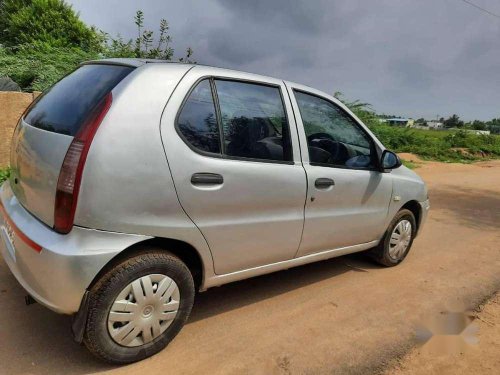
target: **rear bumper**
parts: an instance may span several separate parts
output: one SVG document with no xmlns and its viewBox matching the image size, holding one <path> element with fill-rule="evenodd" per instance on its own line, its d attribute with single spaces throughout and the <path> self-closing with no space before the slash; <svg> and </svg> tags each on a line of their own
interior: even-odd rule
<svg viewBox="0 0 500 375">
<path fill-rule="evenodd" d="M 429 210 L 430 210 L 430 203 L 428 198 L 427 200 L 420 202 L 419 203 L 421 209 L 420 210 L 421 213 L 420 218 L 418 225 L 418 234 L 420 233 L 427 219 Z"/>
<path fill-rule="evenodd" d="M 57 233 L 37 219 L 24 209 L 12 192 L 10 185 L 7 181 L 0 188 L 0 202 L 3 207 L 0 217 L 0 252 L 12 273 L 27 292 L 41 304 L 58 313 L 71 314 L 77 312 L 86 290 L 100 270 L 117 254 L 133 244 L 149 238 L 145 236 L 100 231 L 78 227 L 74 227 L 68 235 L 62 235 Z"/>
</svg>

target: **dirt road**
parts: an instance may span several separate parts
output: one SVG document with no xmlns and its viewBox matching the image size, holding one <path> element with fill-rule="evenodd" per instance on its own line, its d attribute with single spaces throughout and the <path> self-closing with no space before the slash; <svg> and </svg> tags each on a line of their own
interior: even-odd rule
<svg viewBox="0 0 500 375">
<path fill-rule="evenodd" d="M 432 341 L 413 350 L 395 366 L 387 370 L 385 375 L 434 375 L 449 374 L 458 375 L 481 374 L 498 374 L 500 367 L 500 293 L 498 293 L 490 300 L 480 307 L 480 311 L 474 312 L 475 318 L 471 324 L 477 332 L 477 344 L 445 351 L 439 350 L 429 350 L 432 345 Z"/>
<path fill-rule="evenodd" d="M 500 286 L 500 161 L 468 165 L 428 163 L 416 170 L 428 182 L 432 208 L 427 224 L 404 263 L 397 267 L 388 269 L 376 266 L 360 255 L 347 256 L 220 287 L 199 295 L 189 322 L 167 350 L 148 360 L 121 368 L 110 367 L 98 362 L 83 348 L 73 343 L 69 334 L 70 318 L 56 315 L 37 305 L 25 307 L 23 301 L 24 292 L 0 260 L 0 374 L 42 374 L 112 372 L 118 374 L 146 374 L 242 373 L 273 374 L 370 373 L 385 369 L 414 348 L 416 327 L 423 321 L 444 311 L 466 310 L 494 293 Z"/>
</svg>

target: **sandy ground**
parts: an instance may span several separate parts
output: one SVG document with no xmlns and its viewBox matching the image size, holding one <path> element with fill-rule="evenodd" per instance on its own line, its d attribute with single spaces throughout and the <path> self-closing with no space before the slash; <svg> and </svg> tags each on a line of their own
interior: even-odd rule
<svg viewBox="0 0 500 375">
<path fill-rule="evenodd" d="M 392 368 L 386 371 L 386 375 L 414 375 L 447 374 L 498 374 L 500 370 L 500 294 L 497 293 L 492 299 L 480 307 L 480 311 L 473 314 L 473 319 L 467 330 L 471 328 L 478 343 L 472 345 L 444 346 L 440 345 L 451 339 L 457 342 L 457 336 L 435 337 L 424 345 L 412 351 Z M 432 341 L 442 341 L 436 346 Z"/>
<path fill-rule="evenodd" d="M 432 208 L 427 224 L 404 263 L 397 267 L 388 269 L 377 266 L 359 254 L 334 259 L 236 283 L 213 289 L 198 295 L 190 321 L 167 349 L 150 359 L 125 367 L 110 367 L 95 360 L 84 348 L 73 343 L 69 333 L 70 319 L 53 313 L 38 305 L 24 306 L 23 297 L 25 293 L 0 260 L 0 374 L 48 374 L 71 373 L 81 374 L 107 372 L 118 374 L 182 374 L 211 373 L 294 374 L 369 373 L 391 371 L 395 374 L 406 373 L 457 373 L 456 369 L 475 369 L 475 373 L 496 373 L 500 341 L 498 316 L 478 315 L 493 326 L 476 319 L 480 331 L 470 333 L 472 339 L 479 337 L 479 341 L 464 353 L 433 354 L 433 350 L 423 351 L 428 344 L 417 348 L 419 334 L 431 321 L 451 312 L 473 310 L 500 288 L 500 160 L 471 165 L 424 163 L 416 171 L 428 182 Z"/>
</svg>

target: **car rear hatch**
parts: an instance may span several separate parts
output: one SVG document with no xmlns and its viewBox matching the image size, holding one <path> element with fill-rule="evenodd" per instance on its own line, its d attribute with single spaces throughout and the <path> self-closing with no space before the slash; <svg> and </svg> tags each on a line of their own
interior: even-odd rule
<svg viewBox="0 0 500 375">
<path fill-rule="evenodd" d="M 89 121 L 96 121 L 96 111 L 104 112 L 103 116 L 97 116 L 100 121 L 106 112 L 102 110 L 104 104 L 107 110 L 111 104 L 111 90 L 135 68 L 130 66 L 92 63 L 80 67 L 59 81 L 32 103 L 20 120 L 14 133 L 11 148 L 11 169 L 10 183 L 13 191 L 20 203 L 35 216 L 50 227 L 54 227 L 55 217 L 56 195 L 59 194 L 61 169 L 65 169 L 75 150 L 81 152 L 82 146 L 73 142 L 84 133 Z M 93 136 L 93 133 L 88 143 L 87 151 Z"/>
</svg>

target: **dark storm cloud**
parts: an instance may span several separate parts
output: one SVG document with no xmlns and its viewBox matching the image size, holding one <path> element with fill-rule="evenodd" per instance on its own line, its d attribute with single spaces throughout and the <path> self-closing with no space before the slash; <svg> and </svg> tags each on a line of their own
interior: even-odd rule
<svg viewBox="0 0 500 375">
<path fill-rule="evenodd" d="M 411 86 L 415 90 L 425 90 L 432 86 L 439 73 L 421 61 L 418 57 L 411 58 L 413 59 L 395 58 L 390 61 L 388 67 L 390 72 L 397 85 L 406 87 Z"/>
<path fill-rule="evenodd" d="M 134 13 L 139 7 L 145 12 L 147 28 L 156 29 L 160 18 L 168 18 L 177 55 L 181 55 L 184 48 L 191 45 L 198 62 L 270 75 L 303 83 L 329 92 L 342 91 L 349 98 L 370 102 L 380 112 L 418 117 L 447 116 L 454 112 L 467 119 L 477 118 L 486 119 L 500 116 L 500 19 L 487 15 L 457 0 L 389 0 L 367 1 L 341 0 L 293 0 L 234 0 L 176 1 L 154 0 L 144 2 L 122 1 L 76 0 L 72 2 L 84 21 L 114 34 L 119 33 L 127 37 L 135 37 Z M 500 14 L 500 5 L 497 0 L 474 0 L 480 5 Z"/>
<path fill-rule="evenodd" d="M 293 29 L 302 33 L 320 34 L 328 21 L 326 17 L 325 9 L 330 6 L 328 1 L 317 1 L 311 7 L 311 3 L 306 1 L 300 1 L 278 0 L 274 1 L 260 0 L 251 1 L 239 0 L 219 0 L 219 3 L 229 10 L 235 15 L 244 15 L 258 24 L 273 24 L 275 28 L 284 28 L 287 30 Z"/>
</svg>

